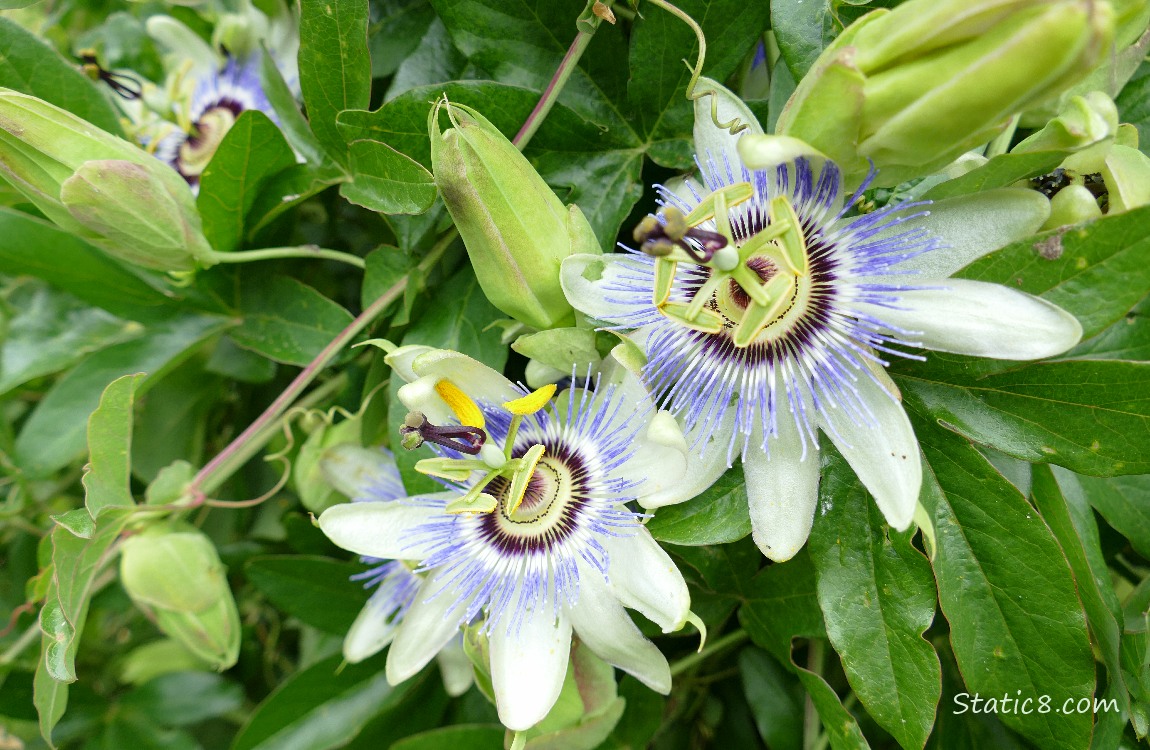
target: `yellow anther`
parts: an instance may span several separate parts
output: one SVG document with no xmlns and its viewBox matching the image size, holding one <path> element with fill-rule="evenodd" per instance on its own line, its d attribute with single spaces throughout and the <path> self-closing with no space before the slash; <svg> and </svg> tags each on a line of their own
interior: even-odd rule
<svg viewBox="0 0 1150 750">
<path fill-rule="evenodd" d="M 504 403 L 503 406 L 514 415 L 521 416 L 530 415 L 544 408 L 556 391 L 557 387 L 555 384 L 548 384 L 523 397 Z"/>
<path fill-rule="evenodd" d="M 460 389 L 448 380 L 442 379 L 435 385 L 435 390 L 450 408 L 462 425 L 484 429 L 485 424 L 482 412 L 476 403 Z"/>
<path fill-rule="evenodd" d="M 523 501 L 530 481 L 540 460 L 545 453 L 545 449 L 543 445 L 536 444 L 530 448 L 522 458 L 522 464 L 513 477 L 508 497 L 508 514 L 512 514 L 519 508 Z"/>
</svg>

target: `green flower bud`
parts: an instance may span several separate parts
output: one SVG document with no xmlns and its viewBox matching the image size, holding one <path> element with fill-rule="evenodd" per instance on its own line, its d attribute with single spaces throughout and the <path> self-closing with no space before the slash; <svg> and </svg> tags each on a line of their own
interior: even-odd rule
<svg viewBox="0 0 1150 750">
<path fill-rule="evenodd" d="M 1106 157 L 1101 172 L 1108 194 L 1108 214 L 1122 213 L 1150 203 L 1150 158 L 1136 148 L 1119 145 L 1114 145 Z"/>
<path fill-rule="evenodd" d="M 211 541 L 197 529 L 182 525 L 161 525 L 124 540 L 120 565 L 121 582 L 125 590 L 137 605 L 153 614 L 160 629 L 199 657 L 222 669 L 233 665 L 238 655 L 240 631 L 238 611 L 225 575 L 225 570 Z"/>
<path fill-rule="evenodd" d="M 1018 153 L 1042 151 L 1073 151 L 1085 148 L 1115 136 L 1118 130 L 1118 113 L 1116 105 L 1106 94 L 1096 91 L 1083 96 L 1073 96 L 1060 114 L 1049 122 L 1042 129 L 1028 137 L 1011 149 L 1011 153 Z"/>
<path fill-rule="evenodd" d="M 114 256 L 137 265 L 162 271 L 187 271 L 214 262 L 190 189 L 179 175 L 146 152 L 49 103 L 21 93 L 0 89 L 0 173 L 48 218 Z"/>
<path fill-rule="evenodd" d="M 1078 184 L 1072 184 L 1058 191 L 1051 199 L 1051 213 L 1049 218 L 1041 227 L 1042 231 L 1066 225 L 1076 224 L 1085 221 L 1101 217 L 1102 213 L 1095 197 L 1085 186 Z"/>
<path fill-rule="evenodd" d="M 859 182 L 869 169 L 868 158 L 879 168 L 878 184 L 888 186 L 940 169 L 962 153 L 985 142 L 1002 130 L 1014 114 L 1056 98 L 1088 72 L 1109 46 L 1114 33 L 1113 11 L 1105 0 L 910 0 L 892 11 L 876 10 L 853 23 L 820 57 L 783 110 L 777 126 L 778 133 L 802 139 L 822 151 L 844 168 L 848 181 Z"/>
<path fill-rule="evenodd" d="M 480 285 L 493 305 L 516 320 L 541 330 L 572 323 L 575 315 L 560 286 L 560 265 L 563 259 L 575 253 L 601 253 L 601 248 L 587 220 L 575 204 L 566 208 L 515 146 L 474 109 L 441 100 L 433 107 L 429 119 L 433 172 L 447 208 L 459 229 Z M 441 133 L 440 110 L 445 110 L 453 127 Z"/>
</svg>

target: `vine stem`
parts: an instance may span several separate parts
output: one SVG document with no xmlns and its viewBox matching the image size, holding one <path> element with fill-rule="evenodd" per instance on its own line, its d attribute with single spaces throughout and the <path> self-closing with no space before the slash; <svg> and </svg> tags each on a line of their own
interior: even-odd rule
<svg viewBox="0 0 1150 750">
<path fill-rule="evenodd" d="M 512 141 L 520 150 L 526 147 L 556 102 L 559 94 L 574 71 L 581 57 L 587 48 L 597 29 L 597 24 L 589 31 L 580 29 L 538 102 Z"/>
<path fill-rule="evenodd" d="M 222 253 L 213 253 L 212 260 L 219 263 L 241 263 L 268 259 L 291 258 L 327 259 L 348 264 L 361 269 L 366 268 L 364 259 L 349 253 L 322 248 L 314 245 L 297 246 L 270 248 Z"/>
<path fill-rule="evenodd" d="M 275 432 L 276 423 L 303 391 L 337 355 L 346 346 L 393 302 L 404 293 L 413 276 L 408 273 L 366 308 L 313 359 L 259 417 L 218 454 L 200 469 L 186 488 L 194 503 L 200 504 L 229 477 L 261 449 Z M 539 101 L 511 143 L 521 150 L 526 146 L 550 111 L 594 34 L 595 27 L 590 32 L 580 29 Z M 344 253 L 311 246 L 272 248 L 219 255 L 220 262 L 239 262 L 271 258 L 296 257 L 321 257 L 363 267 L 363 259 Z M 459 234 L 454 227 L 439 240 L 415 270 L 419 279 L 437 262 Z"/>
<path fill-rule="evenodd" d="M 727 649 L 744 641 L 749 637 L 745 630 L 739 629 L 728 634 L 718 639 L 698 653 L 691 654 L 675 662 L 670 668 L 671 674 L 674 677 L 712 657 L 717 653 Z"/>
<path fill-rule="evenodd" d="M 263 447 L 274 432 L 275 422 L 315 378 L 340 352 L 347 345 L 405 291 L 412 277 L 410 273 L 402 278 L 366 308 L 321 351 L 297 376 L 260 416 L 197 473 L 187 488 L 193 499 L 199 499 L 212 492 Z M 457 230 L 451 229 L 437 242 L 417 267 L 416 274 L 420 278 L 440 259 L 457 235 Z"/>
</svg>

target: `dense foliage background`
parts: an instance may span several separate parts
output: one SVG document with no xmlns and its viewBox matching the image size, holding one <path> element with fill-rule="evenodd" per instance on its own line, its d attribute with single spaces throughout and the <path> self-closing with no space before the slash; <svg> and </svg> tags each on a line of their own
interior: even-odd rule
<svg viewBox="0 0 1150 750">
<path fill-rule="evenodd" d="M 196 207 L 216 251 L 313 245 L 362 257 L 365 267 L 310 257 L 224 264 L 175 278 L 123 262 L 44 220 L 19 192 L 0 184 L 0 487 L 0 613 L 12 611 L 0 637 L 0 748 L 43 747 L 94 748 L 486 749 L 505 741 L 493 708 L 477 689 L 451 700 L 433 667 L 397 688 L 386 684 L 381 656 L 341 669 L 340 641 L 368 595 L 350 577 L 363 567 L 316 530 L 308 515 L 343 500 L 320 470 L 320 456 L 337 444 L 391 445 L 404 412 L 378 349 L 347 344 L 372 337 L 459 350 L 521 380 L 528 359 L 506 343 L 502 315 L 484 298 L 431 179 L 426 114 L 437 96 L 476 108 L 510 137 L 520 131 L 588 14 L 581 0 L 301 0 L 298 69 L 306 121 L 286 84 L 266 84 L 278 120 L 246 112 L 224 138 L 201 182 Z M 787 564 L 767 564 L 752 542 L 742 473 L 737 466 L 695 502 L 660 510 L 649 525 L 686 574 L 709 637 L 701 655 L 694 630 L 664 636 L 643 625 L 672 661 L 676 687 L 664 698 L 625 676 L 617 683 L 623 718 L 606 730 L 578 705 L 566 729 L 529 747 L 768 747 L 774 750 L 873 747 L 1072 748 L 1134 746 L 1150 731 L 1150 364 L 1150 206 L 1021 241 L 971 265 L 961 276 L 1007 284 L 1060 304 L 1083 322 L 1084 343 L 1058 360 L 1028 365 L 933 354 L 924 362 L 896 360 L 893 370 L 930 467 L 922 496 L 935 536 L 891 531 L 843 459 L 826 450 L 820 509 L 807 548 Z M 658 7 L 619 5 L 615 24 L 603 23 L 524 153 L 561 199 L 579 204 L 606 249 L 656 206 L 651 185 L 691 169 L 693 109 L 684 94 L 697 46 L 691 29 Z M 81 74 L 76 55 L 94 47 L 104 67 L 160 82 L 170 72 L 143 24 L 148 15 L 169 13 L 208 41 L 220 17 L 189 3 L 44 1 L 0 15 L 0 85 L 46 99 L 114 133 L 123 133 L 119 103 L 105 84 Z M 708 38 L 705 74 L 740 92 L 767 129 L 821 50 L 856 17 L 897 0 L 681 0 Z M 223 671 L 157 627 L 157 613 L 132 604 L 115 562 L 122 532 L 177 517 L 208 534 L 223 562 L 240 617 L 239 658 Z M 997 157 L 980 175 L 940 183 L 928 197 L 964 194 L 1046 174 L 1067 155 L 1055 150 Z M 335 339 L 337 347 L 297 406 L 209 465 Z M 1150 66 L 1144 64 L 1115 100 L 1150 150 Z M 962 712 L 962 693 L 985 697 L 1052 698 L 1052 713 Z M 1058 711 L 1067 698 L 1113 700 L 1112 708 Z M 398 454 L 409 492 L 431 486 Z M 194 509 L 173 508 L 190 479 L 201 493 Z M 881 204 L 900 191 L 876 190 L 866 197 Z M 357 319 L 389 290 L 391 303 Z M 127 493 L 148 508 L 123 511 Z"/>
</svg>

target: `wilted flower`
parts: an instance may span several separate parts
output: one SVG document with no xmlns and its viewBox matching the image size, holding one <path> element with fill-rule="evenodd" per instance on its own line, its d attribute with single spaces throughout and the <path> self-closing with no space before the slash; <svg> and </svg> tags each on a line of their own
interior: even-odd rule
<svg viewBox="0 0 1150 750">
<path fill-rule="evenodd" d="M 1078 342 L 1082 329 L 1071 315 L 1044 300 L 994 284 L 947 278 L 970 261 L 1039 226 L 1049 212 L 1045 198 L 1029 190 L 1001 190 L 939 204 L 932 213 L 912 206 L 890 207 L 849 219 L 845 216 L 858 195 L 843 202 L 841 174 L 832 161 L 816 170 L 805 157 L 770 169 L 761 157 L 779 152 L 771 137 L 751 134 L 738 143 L 749 169 L 735 156 L 734 139 L 702 138 L 711 152 L 699 155 L 704 186 L 689 183 L 676 193 L 661 187 L 663 209 L 635 232 L 645 251 L 609 256 L 577 256 L 564 263 L 563 279 L 569 298 L 581 311 L 618 329 L 631 329 L 649 358 L 643 375 L 664 406 L 678 415 L 703 449 L 703 466 L 692 474 L 703 487 L 742 451 L 755 539 L 766 556 L 786 560 L 803 545 L 813 520 L 819 473 L 818 430 L 826 433 L 853 467 L 893 527 L 904 529 L 910 523 L 922 483 L 918 445 L 882 358 L 901 345 L 1004 359 L 1034 359 L 1058 354 Z"/>
<path fill-rule="evenodd" d="M 559 268 L 563 259 L 574 253 L 596 253 L 602 251 L 589 224 L 576 205 L 565 207 L 516 147 L 476 110 L 441 99 L 432 109 L 429 119 L 433 172 L 445 204 L 462 237 L 480 285 L 491 303 L 504 313 L 534 328 L 545 329 L 572 323 L 573 313 L 559 282 Z M 441 133 L 440 110 L 449 116 L 452 127 Z"/>
<path fill-rule="evenodd" d="M 688 619 L 689 598 L 683 577 L 625 503 L 679 479 L 685 467 L 684 443 L 672 419 L 655 411 L 640 385 L 623 376 L 617 385 L 601 382 L 595 390 L 572 389 L 545 411 L 553 386 L 527 395 L 493 370 L 460 354 L 422 347 L 404 347 L 391 353 L 387 361 L 408 383 L 398 391 L 403 404 L 418 411 L 408 419 L 406 433 L 435 446 L 440 457 L 422 460 L 416 468 L 446 480 L 452 491 L 388 502 L 359 502 L 334 506 L 320 517 L 320 527 L 337 544 L 356 553 L 384 559 L 418 561 L 419 590 L 404 611 L 388 655 L 387 678 L 395 684 L 415 674 L 469 622 L 482 629 L 489 639 L 491 680 L 501 721 L 512 730 L 525 730 L 540 721 L 554 705 L 564 681 L 573 632 L 600 657 L 663 693 L 670 689 L 669 665 L 656 647 L 642 636 L 623 607 L 636 609 L 670 633 Z"/>
</svg>

